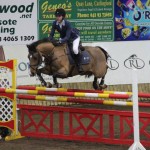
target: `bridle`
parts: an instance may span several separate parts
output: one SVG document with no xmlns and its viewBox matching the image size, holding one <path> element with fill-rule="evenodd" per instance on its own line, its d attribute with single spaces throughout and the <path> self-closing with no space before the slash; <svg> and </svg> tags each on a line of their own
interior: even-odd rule
<svg viewBox="0 0 150 150">
<path fill-rule="evenodd" d="M 43 64 L 41 63 L 46 63 L 46 61 L 41 59 L 43 58 L 42 57 L 39 52 L 35 52 L 38 53 L 37 61 L 38 59 L 37 63 L 31 65 L 30 63 L 29 66 L 29 67 L 36 71 L 38 70 L 38 68 Z M 48 56 L 51 56 L 49 55 L 53 56 L 54 54 L 55 45 L 52 49 L 52 51 Z M 34 53 L 29 53 L 28 59 L 30 60 L 31 58 L 30 59 L 31 55 L 33 58 L 34 56 L 33 57 Z M 45 59 L 47 59 L 47 63 L 49 59 L 46 55 L 45 57 L 44 55 Z M 37 69 L 34 68 L 35 66 L 36 68 Z"/>
<path fill-rule="evenodd" d="M 34 64 L 31 65 L 30 63 L 29 66 L 29 67 L 33 69 L 34 70 L 38 70 L 38 67 L 41 66 L 41 64 L 45 61 L 43 61 L 41 56 L 40 56 L 39 52 L 37 52 L 39 57 L 37 58 L 38 60 L 38 62 Z M 31 57 L 30 59 L 31 56 L 34 57 L 33 54 L 29 54 L 28 58 L 29 58 L 30 61 Z M 33 67 L 37 67 L 36 69 Z"/>
<path fill-rule="evenodd" d="M 49 56 L 51 56 L 51 58 L 52 58 L 54 54 L 55 46 L 54 46 L 51 51 L 51 52 L 48 56 L 44 56 L 43 54 L 43 57 L 45 57 L 45 60 L 42 60 L 42 56 L 41 56 L 39 52 L 37 52 L 38 54 L 38 59 L 37 57 L 38 61 L 36 64 L 31 64 L 33 65 L 29 64 L 30 68 L 31 68 L 36 71 L 38 71 L 38 69 L 41 65 L 43 63 L 47 64 L 48 65 L 49 65 L 53 62 L 57 60 L 57 59 L 61 57 L 66 56 L 66 54 L 64 55 L 59 56 L 55 58 L 51 59 L 50 58 Z M 29 61 L 31 56 L 34 57 L 33 54 L 29 53 L 29 57 L 28 55 Z M 34 68 L 35 66 L 36 68 L 37 69 Z"/>
</svg>

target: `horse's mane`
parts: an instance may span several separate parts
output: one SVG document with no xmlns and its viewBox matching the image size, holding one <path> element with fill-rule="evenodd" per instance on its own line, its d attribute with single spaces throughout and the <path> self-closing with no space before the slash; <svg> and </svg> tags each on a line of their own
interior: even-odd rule
<svg viewBox="0 0 150 150">
<path fill-rule="evenodd" d="M 36 48 L 39 44 L 43 43 L 50 42 L 49 38 L 44 38 L 42 39 L 41 39 L 32 43 L 29 45 L 27 45 L 28 48 L 30 52 L 36 52 Z"/>
<path fill-rule="evenodd" d="M 49 38 L 45 38 L 41 39 L 37 41 L 32 43 L 31 45 L 34 45 L 36 48 L 39 44 L 47 42 L 50 42 Z"/>
</svg>

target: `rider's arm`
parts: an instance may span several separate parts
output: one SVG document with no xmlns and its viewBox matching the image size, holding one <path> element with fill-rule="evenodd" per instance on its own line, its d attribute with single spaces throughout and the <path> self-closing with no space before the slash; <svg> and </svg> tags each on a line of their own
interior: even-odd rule
<svg viewBox="0 0 150 150">
<path fill-rule="evenodd" d="M 50 40 L 54 40 L 53 39 L 55 32 L 55 24 L 56 24 L 54 20 L 51 30 L 50 35 L 49 39 L 50 37 Z"/>
<path fill-rule="evenodd" d="M 71 28 L 71 23 L 70 22 L 66 22 L 67 29 L 66 34 L 66 36 L 62 39 L 60 41 L 61 43 L 65 43 L 70 39 L 72 27 Z"/>
</svg>

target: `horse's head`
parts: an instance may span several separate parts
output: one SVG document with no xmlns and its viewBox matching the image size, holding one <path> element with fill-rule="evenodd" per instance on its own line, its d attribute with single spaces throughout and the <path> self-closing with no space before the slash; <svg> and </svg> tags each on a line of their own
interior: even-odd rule
<svg viewBox="0 0 150 150">
<path fill-rule="evenodd" d="M 31 44 L 32 45 L 27 45 L 28 51 L 29 52 L 28 55 L 30 70 L 30 76 L 35 76 L 37 74 L 37 70 L 40 65 L 41 65 L 42 61 L 42 59 L 39 52 L 35 49 L 37 48 L 35 47 Z"/>
<path fill-rule="evenodd" d="M 52 55 L 54 47 L 55 47 L 52 42 L 49 42 L 51 41 L 47 38 L 43 38 L 45 39 L 42 39 L 32 43 L 33 44 L 27 45 L 27 46 L 29 54 L 28 55 L 30 70 L 30 76 L 35 76 L 37 73 L 39 67 L 42 63 L 42 57 L 46 57 Z"/>
</svg>

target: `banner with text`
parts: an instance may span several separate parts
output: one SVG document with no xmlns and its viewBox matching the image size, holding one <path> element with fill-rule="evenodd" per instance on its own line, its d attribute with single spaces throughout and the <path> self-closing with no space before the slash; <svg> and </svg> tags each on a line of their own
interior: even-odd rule
<svg viewBox="0 0 150 150">
<path fill-rule="evenodd" d="M 33 0 L 19 1 L 21 0 L 0 0 L 0 45 L 6 45 L 26 44 L 33 41 L 37 40 L 37 1 Z"/>
<path fill-rule="evenodd" d="M 114 39 L 114 23 L 113 19 L 114 15 L 114 4 L 113 0 L 97 0 L 93 1 L 89 0 L 76 0 L 78 1 L 73 0 L 67 1 L 69 0 L 50 0 L 52 1 L 44 0 L 39 0 L 39 9 L 38 7 L 39 13 L 39 18 L 38 16 L 39 22 L 39 39 L 44 38 L 42 37 L 47 37 L 51 27 L 52 21 L 56 19 L 55 18 L 54 12 L 55 12 L 57 8 L 63 8 L 65 9 L 67 13 L 66 18 L 70 21 L 71 21 L 73 26 L 80 30 L 81 34 L 81 39 L 83 42 L 104 41 L 113 41 Z"/>
<path fill-rule="evenodd" d="M 110 18 L 109 19 L 113 18 L 113 0 L 97 0 L 93 1 L 89 0 L 76 0 L 78 1 L 73 0 L 67 1 L 69 0 L 50 0 L 52 1 L 44 0 L 39 0 L 39 20 L 54 20 L 55 18 L 55 17 L 54 13 L 57 8 L 63 8 L 66 10 L 68 19 L 106 19 Z"/>
<path fill-rule="evenodd" d="M 90 41 L 113 41 L 113 36 L 114 28 L 113 21 L 109 21 L 105 20 L 107 21 L 95 21 L 91 22 L 87 21 L 77 22 L 71 22 L 73 26 L 80 30 L 80 33 L 81 41 L 87 42 Z M 48 37 L 51 29 L 52 23 L 53 22 L 40 22 L 39 25 L 39 37 L 40 39 L 46 37 Z M 59 35 L 56 31 L 55 38 L 58 39 L 59 39 Z"/>
</svg>

